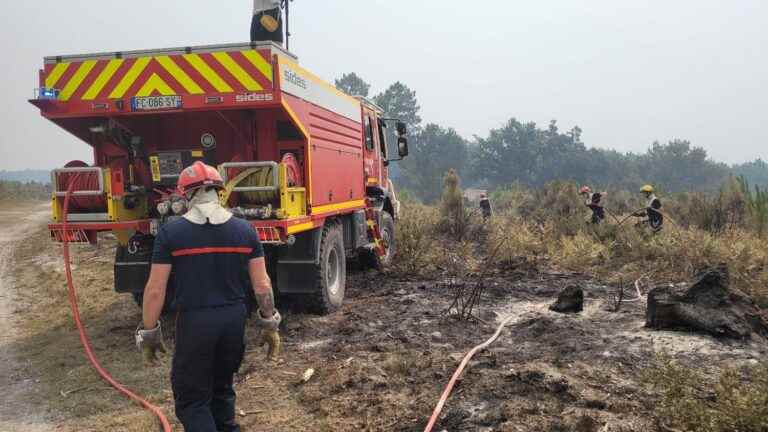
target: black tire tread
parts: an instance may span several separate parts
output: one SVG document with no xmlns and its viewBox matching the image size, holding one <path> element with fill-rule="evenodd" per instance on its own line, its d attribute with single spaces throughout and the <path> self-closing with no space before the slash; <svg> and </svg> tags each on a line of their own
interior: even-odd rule
<svg viewBox="0 0 768 432">
<path fill-rule="evenodd" d="M 339 235 L 343 235 L 342 225 L 336 221 L 329 221 L 324 225 L 320 239 L 320 247 L 318 264 L 316 264 L 314 269 L 316 289 L 310 300 L 310 308 L 317 313 L 324 315 L 331 314 L 340 308 L 332 303 L 324 286 L 325 282 L 324 279 L 325 275 L 323 271 L 323 258 L 328 247 L 334 246 L 326 239 L 336 231 Z M 345 266 L 346 259 L 343 255 L 340 259 L 341 266 Z M 346 278 L 345 274 L 340 276 Z"/>
</svg>

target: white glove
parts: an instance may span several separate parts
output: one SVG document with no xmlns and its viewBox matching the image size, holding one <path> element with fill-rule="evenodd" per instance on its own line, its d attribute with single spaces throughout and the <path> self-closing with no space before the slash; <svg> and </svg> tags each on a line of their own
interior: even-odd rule
<svg viewBox="0 0 768 432">
<path fill-rule="evenodd" d="M 260 328 L 277 331 L 282 320 L 280 313 L 276 309 L 274 315 L 270 318 L 264 318 L 262 313 L 260 309 L 257 310 L 257 324 Z"/>
<path fill-rule="evenodd" d="M 157 355 L 158 351 L 165 353 L 167 352 L 163 343 L 163 335 L 159 320 L 157 325 L 154 329 L 148 330 L 142 329 L 140 325 L 137 329 L 135 338 L 137 347 L 142 354 L 146 363 L 151 364 L 158 360 Z"/>
</svg>

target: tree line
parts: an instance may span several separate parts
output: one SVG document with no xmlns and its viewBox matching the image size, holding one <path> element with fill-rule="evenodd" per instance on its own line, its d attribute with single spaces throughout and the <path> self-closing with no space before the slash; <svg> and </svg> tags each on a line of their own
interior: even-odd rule
<svg viewBox="0 0 768 432">
<path fill-rule="evenodd" d="M 743 177 L 753 185 L 768 185 L 768 165 L 763 159 L 732 166 L 712 160 L 703 148 L 693 145 L 690 141 L 677 139 L 665 143 L 653 142 L 645 153 L 623 153 L 618 151 L 589 147 L 581 140 L 582 130 L 577 126 L 563 131 L 554 119 L 546 127 L 512 118 L 499 128 L 493 129 L 484 137 L 475 137 L 469 140 L 461 136 L 452 128 L 432 123 L 422 124 L 416 92 L 401 82 L 397 82 L 371 98 L 388 116 L 401 119 L 409 125 L 411 154 L 393 171 L 401 189 L 406 189 L 426 202 L 434 202 L 441 195 L 443 174 L 452 168 L 461 176 L 463 187 L 474 187 L 491 190 L 516 183 L 532 187 L 540 187 L 554 180 L 564 180 L 601 187 L 634 190 L 641 184 L 652 183 L 667 192 L 696 191 L 710 192 L 718 189 L 725 179 L 732 175 Z M 351 95 L 369 96 L 370 85 L 355 73 L 348 73 L 336 80 L 336 87 Z"/>
<path fill-rule="evenodd" d="M 51 198 L 51 188 L 50 184 L 45 184 L 38 182 L 24 182 L 0 180 L 0 201 L 9 202 L 13 202 L 33 200 L 46 200 Z"/>
</svg>

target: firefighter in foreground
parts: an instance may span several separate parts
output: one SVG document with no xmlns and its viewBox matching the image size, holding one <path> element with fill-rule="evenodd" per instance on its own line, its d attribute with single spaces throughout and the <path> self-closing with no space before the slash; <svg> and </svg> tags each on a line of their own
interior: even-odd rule
<svg viewBox="0 0 768 432">
<path fill-rule="evenodd" d="M 606 194 L 606 192 L 592 192 L 591 188 L 587 186 L 583 186 L 580 190 L 580 194 L 585 198 L 585 204 L 592 212 L 590 223 L 593 224 L 600 224 L 605 218 L 605 210 L 602 204 L 602 199 Z"/>
<path fill-rule="evenodd" d="M 137 344 L 148 363 L 155 363 L 157 351 L 164 351 L 162 332 L 159 320 L 172 268 L 176 283 L 176 300 L 178 311 L 176 322 L 176 343 L 173 357 L 171 378 L 177 416 L 187 432 L 231 432 L 240 430 L 235 420 L 235 392 L 233 386 L 233 376 L 240 367 L 245 350 L 244 339 L 247 314 L 245 302 L 247 284 L 243 277 L 247 268 L 259 308 L 257 318 L 261 331 L 261 345 L 269 344 L 269 359 L 276 360 L 280 349 L 279 325 L 282 318 L 275 308 L 271 283 L 266 270 L 263 250 L 258 235 L 248 223 L 234 217 L 219 204 L 218 190 L 224 187 L 222 179 L 216 168 L 197 162 L 181 172 L 178 182 L 179 192 L 190 198 L 190 208 L 183 218 L 167 223 L 160 229 L 155 241 L 151 270 L 143 301 L 143 329 L 137 331 Z"/>
<path fill-rule="evenodd" d="M 662 206 L 662 204 L 655 194 L 654 189 L 652 185 L 646 185 L 641 188 L 641 192 L 647 200 L 647 204 L 645 208 L 640 210 L 633 215 L 635 216 L 644 218 L 639 223 L 639 225 L 648 225 L 655 233 L 663 229 L 664 217 L 660 210 Z"/>
</svg>

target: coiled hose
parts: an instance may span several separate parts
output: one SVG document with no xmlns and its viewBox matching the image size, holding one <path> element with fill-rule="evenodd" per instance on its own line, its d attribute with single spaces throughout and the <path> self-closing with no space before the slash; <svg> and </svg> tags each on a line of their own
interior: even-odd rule
<svg viewBox="0 0 768 432">
<path fill-rule="evenodd" d="M 134 393 L 118 382 L 103 368 L 95 356 L 89 339 L 80 317 L 75 288 L 74 286 L 70 262 L 69 238 L 68 233 L 68 216 L 69 204 L 73 189 L 78 182 L 77 173 L 74 178 L 69 183 L 65 198 L 63 209 L 63 252 L 65 268 L 65 272 L 68 289 L 68 296 L 74 320 L 79 332 L 79 336 L 87 357 L 89 361 L 100 377 L 119 392 L 151 412 L 157 417 L 161 424 L 164 432 L 171 432 L 171 426 L 161 409 L 140 396 Z"/>
<path fill-rule="evenodd" d="M 62 188 L 58 192 L 62 191 L 71 184 L 75 185 L 73 191 L 91 191 L 98 190 L 100 182 L 99 173 L 93 171 L 68 173 L 57 173 L 56 183 Z M 73 196 L 70 201 L 70 207 L 73 211 L 86 213 L 91 212 L 100 212 L 107 208 L 107 202 L 104 195 L 87 195 L 85 196 Z M 86 168 L 90 166 L 83 161 L 71 161 L 65 165 L 65 168 Z"/>
</svg>

